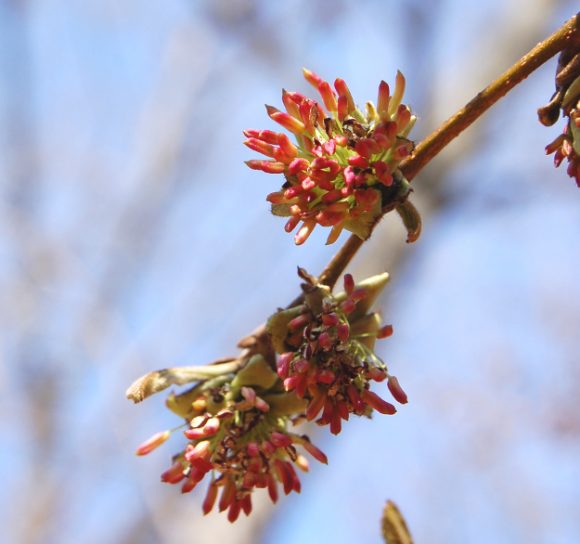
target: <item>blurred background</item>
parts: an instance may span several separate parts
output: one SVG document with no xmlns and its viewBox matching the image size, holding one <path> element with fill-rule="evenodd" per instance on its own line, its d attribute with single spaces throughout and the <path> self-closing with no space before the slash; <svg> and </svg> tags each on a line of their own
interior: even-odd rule
<svg viewBox="0 0 580 544">
<path fill-rule="evenodd" d="M 281 179 L 247 169 L 242 161 L 256 156 L 241 145 L 243 128 L 274 128 L 262 104 L 281 105 L 281 87 L 314 95 L 300 75 L 305 65 L 326 79 L 345 78 L 358 104 L 375 98 L 380 79 L 393 83 L 397 68 L 408 78 L 406 101 L 420 117 L 412 136 L 421 139 L 577 10 L 576 1 L 509 0 L 478 3 L 455 0 L 407 1 L 124 0 L 42 1 L 0 0 L 0 541 L 8 543 L 202 543 L 380 542 L 379 517 L 387 497 L 398 503 L 418 543 L 571 543 L 580 541 L 580 300 L 579 271 L 580 191 L 543 150 L 563 127 L 542 128 L 534 111 L 552 95 L 555 60 L 533 74 L 438 157 L 415 179 L 415 202 L 424 215 L 424 234 L 414 246 L 404 244 L 405 233 L 396 218 L 384 220 L 348 270 L 358 278 L 387 270 L 393 279 L 382 302 L 385 320 L 394 324 L 395 335 L 380 344 L 379 351 L 406 389 L 411 401 L 394 416 L 349 422 L 338 438 L 313 428 L 314 440 L 331 458 L 302 477 L 303 494 L 288 496 L 274 508 L 263 496 L 251 517 L 231 526 L 223 515 L 200 516 L 200 495 L 181 496 L 178 489 L 158 482 L 178 444 L 178 436 L 146 458 L 134 457 L 135 446 L 153 433 L 180 423 L 165 408 L 162 394 L 135 407 L 123 394 L 134 378 L 160 367 L 206 363 L 238 352 L 234 344 L 278 308 L 298 294 L 297 264 L 317 274 L 339 246 L 324 247 L 325 232 L 316 232 L 304 247 L 295 248 L 280 219 L 269 215 L 265 195 L 278 187 Z"/>
</svg>

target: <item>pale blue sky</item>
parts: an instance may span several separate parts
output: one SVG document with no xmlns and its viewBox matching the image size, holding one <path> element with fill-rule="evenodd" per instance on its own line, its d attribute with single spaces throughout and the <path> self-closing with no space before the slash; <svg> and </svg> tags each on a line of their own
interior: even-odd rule
<svg viewBox="0 0 580 544">
<path fill-rule="evenodd" d="M 43 526 L 43 543 L 129 542 L 139 520 L 145 531 L 136 542 L 207 542 L 225 517 L 198 518 L 199 499 L 157 482 L 180 438 L 143 460 L 133 456 L 134 446 L 152 433 L 177 423 L 158 397 L 136 407 L 124 399 L 124 388 L 137 376 L 158 367 L 206 362 L 236 352 L 235 342 L 297 294 L 296 265 L 318 272 L 338 247 L 324 247 L 325 232 L 316 232 L 304 247 L 295 248 L 280 219 L 268 215 L 264 196 L 276 188 L 279 179 L 248 170 L 242 163 L 253 155 L 241 145 L 243 128 L 272 128 L 262 104 L 280 105 L 280 88 L 307 91 L 299 69 L 306 65 L 328 79 L 344 77 L 359 104 L 375 98 L 379 79 L 393 80 L 398 68 L 408 76 L 407 101 L 420 115 L 415 134 L 424 135 L 574 12 L 572 3 L 514 2 L 477 4 L 462 2 L 263 2 L 107 1 L 65 2 L 28 3 L 26 16 L 18 20 L 8 3 L 0 4 L 0 291 L 1 295 L 0 440 L 0 516 L 4 542 L 27 542 L 26 527 Z M 376 238 L 397 237 L 406 259 L 393 275 L 384 312 L 396 334 L 384 342 L 380 352 L 407 389 L 411 401 L 395 416 L 350 422 L 338 438 L 319 430 L 315 440 L 330 455 L 329 467 L 318 466 L 302 477 L 303 491 L 277 505 L 263 542 L 380 542 L 377 520 L 387 497 L 399 502 L 418 543 L 571 543 L 580 536 L 580 438 L 577 397 L 580 296 L 577 280 L 580 191 L 542 152 L 560 128 L 545 129 L 536 122 L 535 109 L 548 100 L 553 89 L 553 63 L 535 74 L 479 123 L 475 150 L 454 145 L 434 168 L 445 166 L 444 211 L 428 216 L 421 241 L 409 248 L 396 221 L 382 224 Z M 352 267 L 353 273 L 380 272 L 395 259 L 374 242 Z M 230 20 L 218 10 L 227 4 L 241 10 Z M 418 201 L 427 174 L 415 182 Z M 219 537 L 235 543 L 235 530 Z"/>
</svg>

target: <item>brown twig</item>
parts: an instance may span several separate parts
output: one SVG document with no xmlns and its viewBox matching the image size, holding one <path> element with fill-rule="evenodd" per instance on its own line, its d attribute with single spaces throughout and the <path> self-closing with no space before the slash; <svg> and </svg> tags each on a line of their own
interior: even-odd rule
<svg viewBox="0 0 580 544">
<path fill-rule="evenodd" d="M 348 265 L 358 250 L 363 245 L 364 240 L 355 235 L 351 235 L 338 252 L 334 256 L 320 275 L 319 278 L 320 283 L 333 287 L 341 274 Z"/>
<path fill-rule="evenodd" d="M 411 156 L 402 163 L 400 169 L 409 182 L 448 144 L 475 121 L 503 96 L 540 66 L 565 48 L 573 39 L 580 40 L 580 14 L 576 14 L 553 34 L 537 45 L 497 79 L 479 93 L 474 98 L 417 146 Z M 352 234 L 329 263 L 319 277 L 321 282 L 332 287 L 365 241 Z"/>
</svg>

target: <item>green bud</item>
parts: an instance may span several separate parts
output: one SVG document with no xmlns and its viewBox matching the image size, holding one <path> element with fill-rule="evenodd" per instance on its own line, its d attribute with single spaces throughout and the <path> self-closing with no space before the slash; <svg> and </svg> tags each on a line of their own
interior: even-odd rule
<svg viewBox="0 0 580 544">
<path fill-rule="evenodd" d="M 267 331 L 271 335 L 272 345 L 277 353 L 282 353 L 287 351 L 285 342 L 288 331 L 288 323 L 294 318 L 301 314 L 304 310 L 303 306 L 298 306 L 288 309 L 278 311 L 269 318 L 266 324 Z"/>
<path fill-rule="evenodd" d="M 269 414 L 273 416 L 286 416 L 295 414 L 304 413 L 307 407 L 309 400 L 298 398 L 294 392 L 287 392 L 289 393 L 273 394 L 263 396 L 263 399 L 269 404 L 270 408 Z"/>
<path fill-rule="evenodd" d="M 185 392 L 178 395 L 172 392 L 166 399 L 166 404 L 167 408 L 180 417 L 188 420 L 192 418 L 194 414 L 192 407 L 192 403 L 199 394 L 198 388 L 194 387 Z"/>
<path fill-rule="evenodd" d="M 266 361 L 262 355 L 256 353 L 248 362 L 236 375 L 231 384 L 233 388 L 240 388 L 244 386 L 255 386 L 260 387 L 266 390 L 270 389 L 278 380 L 278 376 Z"/>
<path fill-rule="evenodd" d="M 376 335 L 381 326 L 381 319 L 379 313 L 371 313 L 373 314 L 368 314 L 353 321 L 350 330 L 351 336 L 356 337 L 359 342 L 367 347 L 372 351 L 376 342 Z"/>
<path fill-rule="evenodd" d="M 276 216 L 284 217 L 288 217 L 291 216 L 290 208 L 291 206 L 287 204 L 279 203 L 281 204 L 272 204 L 271 207 L 271 213 Z"/>
<path fill-rule="evenodd" d="M 382 216 L 381 198 L 378 198 L 370 211 L 361 214 L 354 218 L 349 219 L 344 222 L 344 228 L 363 240 L 367 240 L 370 236 L 375 225 Z"/>
<path fill-rule="evenodd" d="M 580 97 L 580 76 L 578 76 L 570 85 L 566 90 L 562 102 L 562 108 L 565 109 L 573 105 Z"/>
</svg>

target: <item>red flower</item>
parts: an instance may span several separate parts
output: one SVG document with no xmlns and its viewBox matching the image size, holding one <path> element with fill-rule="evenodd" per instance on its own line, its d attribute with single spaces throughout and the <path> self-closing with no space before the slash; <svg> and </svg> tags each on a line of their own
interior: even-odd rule
<svg viewBox="0 0 580 544">
<path fill-rule="evenodd" d="M 325 286 L 313 285 L 305 289 L 305 305 L 280 312 L 271 318 L 268 323 L 275 348 L 282 352 L 277 363 L 277 372 L 287 391 L 292 391 L 299 397 L 307 400 L 306 418 L 322 425 L 329 425 L 332 434 L 339 434 L 343 420 L 348 420 L 350 414 L 368 415 L 374 410 L 384 414 L 395 414 L 395 407 L 370 390 L 370 382 L 388 380 L 388 388 L 395 400 L 403 404 L 407 402 L 407 397 L 396 378 L 390 375 L 385 364 L 373 351 L 374 340 L 392 335 L 391 325 L 380 327 L 380 319 L 377 314 L 368 314 L 367 310 L 387 281 L 388 275 L 383 274 L 356 286 L 350 274 L 344 277 L 345 293 L 333 297 Z"/>
<path fill-rule="evenodd" d="M 286 429 L 290 419 L 278 413 L 271 415 L 268 402 L 259 396 L 254 388 L 246 386 L 234 387 L 235 377 L 217 387 L 212 387 L 202 392 L 191 404 L 195 414 L 184 433 L 189 442 L 183 450 L 173 458 L 173 463 L 161 476 L 161 481 L 172 484 L 180 484 L 182 493 L 190 493 L 209 474 L 210 481 L 202 507 L 204 514 L 210 513 L 217 501 L 219 511 L 227 511 L 228 520 L 233 523 L 242 512 L 248 516 L 252 509 L 252 494 L 255 489 L 266 488 L 272 501 L 277 502 L 279 487 L 286 495 L 292 491 L 300 492 L 301 484 L 294 465 L 303 470 L 308 470 L 308 461 L 297 452 L 296 446 L 301 446 L 320 462 L 327 463 L 326 456 L 304 436 L 289 433 Z M 168 438 L 170 430 L 154 436 L 137 450 L 140 455 L 149 452 Z"/>
<path fill-rule="evenodd" d="M 326 243 L 335 242 L 344 228 L 363 238 L 367 237 L 389 195 L 384 189 L 392 187 L 399 162 L 413 149 L 413 143 L 406 138 L 415 121 L 410 109 L 401 103 L 405 86 L 404 76 L 398 71 L 393 96 L 384 80 L 379 86 L 377 108 L 370 101 L 364 114 L 358 109 L 344 80 L 336 79 L 333 90 L 330 84 L 305 68 L 304 77 L 320 94 L 325 107 L 299 93 L 283 91 L 282 98 L 286 113 L 271 106 L 266 106 L 268 116 L 294 135 L 297 145 L 292 144 L 286 135 L 268 130 L 245 130 L 245 146 L 266 156 L 270 160 L 251 160 L 246 163 L 250 168 L 270 173 L 284 173 L 285 181 L 281 189 L 267 196 L 274 214 L 289 217 L 284 230 L 291 232 L 301 223 L 295 236 L 295 244 L 303 244 L 317 225 L 332 228 Z"/>
</svg>

